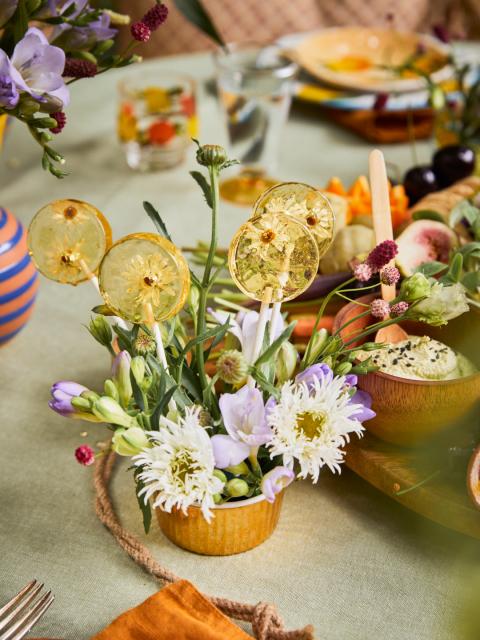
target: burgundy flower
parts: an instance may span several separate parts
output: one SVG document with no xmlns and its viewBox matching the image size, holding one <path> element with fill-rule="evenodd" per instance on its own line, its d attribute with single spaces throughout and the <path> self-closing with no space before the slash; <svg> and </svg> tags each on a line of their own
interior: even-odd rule
<svg viewBox="0 0 480 640">
<path fill-rule="evenodd" d="M 146 42 L 150 39 L 151 33 L 150 29 L 143 21 L 139 21 L 131 24 L 131 34 L 134 39 L 140 42 Z"/>
<path fill-rule="evenodd" d="M 67 119 L 66 114 L 62 111 L 58 111 L 60 112 L 55 112 L 50 114 L 50 117 L 54 118 L 57 122 L 57 126 L 50 129 L 51 132 L 55 134 L 59 134 L 63 129 L 67 123 Z"/>
<path fill-rule="evenodd" d="M 142 21 L 150 30 L 152 32 L 156 31 L 166 20 L 168 15 L 168 8 L 163 4 L 157 4 L 146 12 L 142 19 Z"/>
<path fill-rule="evenodd" d="M 377 111 L 381 111 L 385 108 L 389 98 L 389 94 L 387 93 L 378 93 L 373 106 L 373 110 Z"/>
<path fill-rule="evenodd" d="M 397 284 L 401 276 L 399 271 L 396 267 L 392 266 L 385 266 L 381 272 L 380 277 L 381 282 L 386 285 L 393 285 Z"/>
<path fill-rule="evenodd" d="M 89 466 L 93 464 L 95 460 L 95 455 L 93 450 L 90 446 L 86 445 L 80 445 L 75 451 L 75 456 L 77 461 L 81 464 L 85 466 Z"/>
<path fill-rule="evenodd" d="M 73 58 L 66 58 L 63 74 L 64 77 L 75 78 L 83 78 L 92 77 L 96 75 L 98 71 L 97 65 L 93 61 L 84 60 Z"/>
<path fill-rule="evenodd" d="M 370 311 L 372 316 L 381 320 L 385 319 L 389 316 L 390 312 L 390 307 L 388 302 L 381 299 L 374 299 L 370 305 Z"/>
<path fill-rule="evenodd" d="M 432 29 L 435 36 L 442 42 L 446 44 L 450 43 L 450 35 L 445 25 L 439 24 L 435 24 Z"/>
<path fill-rule="evenodd" d="M 365 263 L 361 263 L 356 265 L 353 271 L 355 278 L 361 282 L 368 282 L 373 274 L 371 267 Z"/>
<path fill-rule="evenodd" d="M 374 273 L 378 272 L 390 262 L 398 253 L 398 245 L 392 240 L 385 240 L 379 244 L 371 251 L 366 260 L 366 262 L 371 268 Z"/>
<path fill-rule="evenodd" d="M 408 303 L 404 301 L 400 301 L 392 306 L 390 310 L 391 314 L 393 317 L 397 317 L 404 314 L 408 309 L 409 308 L 409 304 Z"/>
</svg>

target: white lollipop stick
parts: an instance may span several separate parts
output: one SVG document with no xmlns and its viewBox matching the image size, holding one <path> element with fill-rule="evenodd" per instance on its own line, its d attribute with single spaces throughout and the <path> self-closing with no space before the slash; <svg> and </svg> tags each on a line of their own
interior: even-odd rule
<svg viewBox="0 0 480 640">
<path fill-rule="evenodd" d="M 281 316 L 281 302 L 274 302 L 272 309 L 272 313 L 270 321 L 270 344 L 272 344 L 275 338 L 275 335 L 279 325 Z"/>
<path fill-rule="evenodd" d="M 157 356 L 159 360 L 164 368 L 167 374 L 169 374 L 169 370 L 164 347 L 160 329 L 158 322 L 154 320 L 153 312 L 152 307 L 149 302 L 146 306 L 147 315 L 149 318 L 149 323 L 152 329 L 156 345 L 156 350 Z M 177 407 L 175 402 L 172 398 L 169 402 L 168 406 L 171 411 L 176 411 Z"/>
<path fill-rule="evenodd" d="M 254 364 L 260 354 L 264 339 L 270 305 L 271 295 L 271 288 L 268 288 L 265 292 L 265 299 L 261 303 L 256 331 L 252 356 L 252 364 Z M 255 382 L 252 376 L 249 376 L 247 383 L 249 387 L 253 388 L 255 386 Z"/>
<path fill-rule="evenodd" d="M 84 260 L 80 260 L 80 264 L 81 268 L 86 276 L 97 292 L 101 295 L 100 290 L 99 284 L 97 276 L 91 272 Z M 119 326 L 123 329 L 128 330 L 128 326 L 124 320 L 116 316 L 112 316 L 113 321 Z"/>
</svg>

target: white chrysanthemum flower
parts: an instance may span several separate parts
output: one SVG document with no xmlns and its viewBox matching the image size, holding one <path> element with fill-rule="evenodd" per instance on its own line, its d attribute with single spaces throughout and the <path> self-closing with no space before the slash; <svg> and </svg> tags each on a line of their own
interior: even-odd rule
<svg viewBox="0 0 480 640">
<path fill-rule="evenodd" d="M 215 464 L 210 438 L 206 431 L 200 424 L 200 409 L 196 408 L 187 408 L 185 418 L 179 418 L 178 422 L 174 422 L 164 417 L 161 418 L 159 431 L 148 432 L 153 446 L 134 458 L 134 465 L 144 468 L 138 477 L 145 485 L 138 495 L 144 495 L 145 503 L 153 496 L 153 507 L 159 507 L 170 513 L 175 506 L 186 514 L 189 506 L 195 505 L 200 507 L 206 520 L 210 522 L 213 515 L 210 509 L 214 504 L 213 496 L 221 491 L 223 487 L 222 481 L 213 475 Z"/>
<path fill-rule="evenodd" d="M 278 403 L 271 407 L 267 414 L 267 420 L 273 431 L 273 437 L 267 445 L 272 456 L 283 456 L 284 464 L 291 469 L 297 459 L 300 466 L 299 478 L 306 478 L 309 474 L 316 483 L 321 469 L 326 464 L 332 472 L 339 471 L 344 458 L 343 446 L 349 441 L 349 433 L 355 433 L 360 437 L 364 429 L 361 423 L 355 416 L 360 415 L 364 409 L 363 405 L 353 403 L 347 391 L 348 387 L 344 375 L 330 378 L 326 376 L 321 378 L 314 377 L 309 384 L 288 382 L 283 385 Z"/>
</svg>

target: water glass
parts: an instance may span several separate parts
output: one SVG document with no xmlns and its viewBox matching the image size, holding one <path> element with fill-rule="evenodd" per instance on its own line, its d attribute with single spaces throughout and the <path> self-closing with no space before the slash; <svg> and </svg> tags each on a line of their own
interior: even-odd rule
<svg viewBox="0 0 480 640">
<path fill-rule="evenodd" d="M 198 123 L 196 112 L 195 83 L 189 76 L 170 73 L 148 71 L 122 81 L 119 85 L 119 106 L 117 128 L 119 139 L 125 150 L 127 163 L 132 169 L 143 171 L 163 170 L 175 166 L 183 161 L 192 137 L 197 137 Z"/>
<path fill-rule="evenodd" d="M 239 45 L 229 45 L 216 53 L 215 58 L 217 73 L 217 88 L 220 106 L 226 126 L 230 157 L 238 159 L 241 164 L 240 174 L 222 184 L 221 193 L 227 199 L 242 204 L 249 204 L 256 199 L 257 195 L 276 182 L 272 177 L 276 171 L 281 134 L 287 120 L 293 91 L 293 82 L 298 69 L 297 65 L 283 55 L 281 49 L 275 45 L 263 47 L 250 43 Z"/>
</svg>

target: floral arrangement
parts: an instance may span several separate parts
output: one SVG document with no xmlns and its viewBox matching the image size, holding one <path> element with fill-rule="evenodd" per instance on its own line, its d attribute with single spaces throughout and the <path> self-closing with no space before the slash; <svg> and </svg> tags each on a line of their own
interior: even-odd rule
<svg viewBox="0 0 480 640">
<path fill-rule="evenodd" d="M 132 40 L 123 53 L 118 54 L 113 51 L 117 32 L 116 26 L 130 24 L 129 16 L 102 9 L 94 9 L 87 0 L 3 0 L 0 4 L 0 115 L 13 117 L 25 124 L 35 140 L 42 147 L 42 166 L 59 179 L 66 175 L 61 166 L 66 161 L 50 144 L 54 135 L 61 133 L 66 123 L 65 108 L 70 101 L 69 85 L 81 79 L 95 76 L 114 68 L 125 66 L 141 59 L 131 52 L 137 43 L 147 41 L 153 31 L 157 30 L 167 18 L 168 9 L 160 0 L 138 21 L 131 25 Z"/>
<path fill-rule="evenodd" d="M 168 512 L 178 508 L 186 513 L 195 504 L 210 522 L 216 505 L 262 495 L 270 502 L 297 477 L 317 482 L 323 467 L 339 473 L 345 456 L 344 446 L 352 436 L 362 436 L 363 422 L 374 417 L 370 396 L 357 388 L 358 376 L 377 370 L 370 355 L 386 345 L 361 341 L 389 324 L 408 318 L 439 325 L 468 309 L 463 288 L 457 283 L 439 283 L 420 273 L 404 279 L 395 300 L 389 303 L 377 298 L 360 312 L 373 318 L 362 332 L 348 333 L 348 322 L 331 333 L 318 328 L 323 313 L 335 295 L 348 299 L 359 290 L 376 290 L 380 283 L 398 284 L 401 274 L 391 263 L 398 251 L 395 241 L 382 242 L 354 267 L 352 277 L 325 296 L 320 305 L 315 326 L 305 351 L 301 355 L 290 340 L 294 326 L 281 315 L 275 322 L 272 309 L 265 315 L 248 305 L 239 306 L 217 293 L 227 261 L 224 251 L 217 248 L 218 184 L 220 172 L 232 164 L 221 147 L 208 145 L 198 147 L 197 160 L 208 172 L 193 171 L 192 175 L 201 188 L 211 212 L 211 243 L 202 253 L 203 273 L 187 272 L 191 290 L 183 299 L 174 291 L 179 278 L 166 266 L 159 252 L 147 260 L 138 254 L 122 264 L 122 296 L 133 296 L 136 302 L 153 308 L 167 295 L 186 304 L 163 323 L 143 322 L 122 326 L 108 318 L 118 312 L 109 305 L 114 296 L 106 296 L 100 266 L 100 287 L 107 304 L 96 307 L 88 331 L 113 357 L 112 371 L 99 392 L 68 380 L 53 384 L 50 408 L 65 417 L 107 424 L 112 441 L 97 453 L 86 443 L 74 453 L 79 463 L 89 466 L 110 447 L 120 456 L 130 457 L 139 505 L 143 512 L 145 529 L 149 529 L 152 505 Z M 265 217 L 256 236 L 251 224 L 248 239 L 250 250 L 263 249 L 263 244 L 289 242 L 287 230 L 276 227 L 274 214 Z M 171 240 L 163 220 L 150 203 L 143 203 L 164 245 Z M 263 317 L 267 324 L 258 350 L 259 327 Z M 303 208 L 296 207 L 301 220 Z M 216 308 L 208 306 L 213 298 Z M 146 237 L 138 234 L 136 242 Z"/>
</svg>

